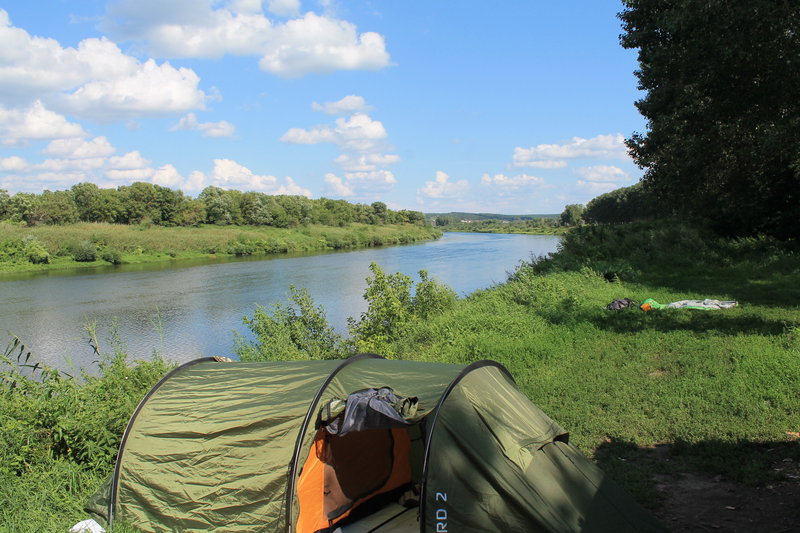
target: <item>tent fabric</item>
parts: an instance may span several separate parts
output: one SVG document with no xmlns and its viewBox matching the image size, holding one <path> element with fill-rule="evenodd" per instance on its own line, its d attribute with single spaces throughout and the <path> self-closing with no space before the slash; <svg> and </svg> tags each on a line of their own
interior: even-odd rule
<svg viewBox="0 0 800 533">
<path fill-rule="evenodd" d="M 392 531 L 660 531 L 664 528 L 569 443 L 566 431 L 531 403 L 502 366 L 491 362 L 462 365 L 391 360 L 365 355 L 342 361 L 264 362 L 254 363 L 202 361 L 182 366 L 162 380 L 141 403 L 125 432 L 110 487 L 109 519 L 128 522 L 142 531 L 302 532 L 319 530 L 332 524 L 329 515 L 342 522 L 342 531 L 359 531 L 355 518 L 370 510 L 375 501 L 418 483 L 419 509 L 412 509 L 414 519 L 393 520 Z M 401 410 L 407 426 L 350 432 L 342 437 L 325 432 L 320 423 L 327 408 L 347 399 L 353 392 L 389 388 L 398 399 L 416 398 L 415 409 Z M 343 498 L 325 500 L 326 482 L 342 492 Z M 375 452 L 368 467 L 365 449 Z M 391 448 L 393 456 L 379 451 Z"/>
<path fill-rule="evenodd" d="M 298 426 L 307 413 L 309 400 L 339 361 L 313 361 L 285 363 L 200 363 L 174 375 L 147 402 L 129 429 L 129 437 L 117 460 L 123 464 L 118 480 L 117 508 L 120 516 L 144 531 L 173 530 L 203 530 L 216 523 L 223 531 L 281 530 L 283 525 L 287 467 L 291 460 Z"/>
<path fill-rule="evenodd" d="M 422 513 L 426 531 L 599 531 L 633 532 L 662 530 L 656 521 L 604 476 L 600 470 L 569 444 L 567 432 L 548 417 L 524 396 L 505 372 L 493 365 L 467 375 L 444 401 L 436 419 L 429 450 L 431 466 L 427 474 L 426 497 Z"/>
</svg>

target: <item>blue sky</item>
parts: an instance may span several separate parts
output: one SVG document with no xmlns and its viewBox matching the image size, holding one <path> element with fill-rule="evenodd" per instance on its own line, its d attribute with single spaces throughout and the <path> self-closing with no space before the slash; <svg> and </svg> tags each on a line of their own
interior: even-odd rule
<svg viewBox="0 0 800 533">
<path fill-rule="evenodd" d="M 635 183 L 642 173 L 629 158 L 621 141 L 646 125 L 632 104 L 640 97 L 633 72 L 637 67 L 635 52 L 620 48 L 619 2 L 610 0 L 480 2 L 476 1 L 316 0 L 133 0 L 68 2 L 64 1 L 7 1 L 0 5 L 0 187 L 12 193 L 65 189 L 84 180 L 109 188 L 142 180 L 180 189 L 193 197 L 207 186 L 363 202 L 383 201 L 394 209 L 507 213 L 558 213 L 568 203 L 585 203 L 599 193 Z"/>
</svg>

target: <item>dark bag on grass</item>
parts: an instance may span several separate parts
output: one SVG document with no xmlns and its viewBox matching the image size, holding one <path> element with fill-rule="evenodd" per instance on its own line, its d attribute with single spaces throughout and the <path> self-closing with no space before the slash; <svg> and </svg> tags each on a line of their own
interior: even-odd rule
<svg viewBox="0 0 800 533">
<path fill-rule="evenodd" d="M 627 298 L 621 299 L 616 299 L 609 303 L 606 307 L 607 310 L 621 311 L 635 305 L 635 302 Z"/>
</svg>

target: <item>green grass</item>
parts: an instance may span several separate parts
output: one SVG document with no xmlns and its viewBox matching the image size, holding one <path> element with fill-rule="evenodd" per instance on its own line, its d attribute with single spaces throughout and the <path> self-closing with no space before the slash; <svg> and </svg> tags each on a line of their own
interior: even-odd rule
<svg viewBox="0 0 800 533">
<path fill-rule="evenodd" d="M 110 264 L 101 258 L 105 251 L 117 251 L 123 263 L 144 263 L 208 257 L 322 251 L 410 243 L 438 237 L 442 233 L 434 228 L 411 225 L 371 225 L 354 223 L 344 227 L 313 225 L 291 229 L 269 227 L 229 226 L 176 227 L 119 225 L 104 223 L 80 223 L 71 225 L 26 227 L 0 222 L 0 272 L 20 272 L 101 266 Z M 35 238 L 51 256 L 48 264 L 33 264 L 25 257 L 3 255 L 3 243 L 16 243 Z M 85 243 L 93 243 L 98 250 L 97 261 L 79 262 L 74 261 L 75 250 Z"/>
<path fill-rule="evenodd" d="M 770 465 L 785 458 L 800 459 L 800 447 L 791 432 L 800 431 L 800 257 L 790 246 L 756 240 L 691 242 L 692 256 L 674 239 L 676 228 L 642 227 L 587 229 L 594 237 L 579 233 L 566 239 L 561 256 L 545 263 L 521 268 L 507 284 L 471 295 L 451 312 L 417 324 L 403 341 L 392 346 L 398 357 L 464 363 L 490 357 L 509 367 L 524 392 L 542 409 L 570 431 L 572 441 L 650 506 L 659 502 L 650 474 L 691 469 L 748 484 L 763 484 L 779 477 Z M 666 310 L 645 313 L 635 308 L 616 313 L 605 309 L 606 303 L 625 296 L 640 302 L 649 297 L 663 303 L 684 299 L 737 299 L 739 307 L 722 311 Z M 653 448 L 666 447 L 670 461 L 653 460 Z M 576 242 L 591 252 L 588 241 L 596 246 L 597 255 L 583 258 Z"/>
</svg>

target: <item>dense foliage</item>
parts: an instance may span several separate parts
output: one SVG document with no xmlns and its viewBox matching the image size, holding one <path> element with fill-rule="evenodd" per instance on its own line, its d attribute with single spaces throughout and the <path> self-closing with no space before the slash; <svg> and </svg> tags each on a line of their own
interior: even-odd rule
<svg viewBox="0 0 800 533">
<path fill-rule="evenodd" d="M 794 1 L 754 0 L 743 2 L 739 0 L 624 0 L 625 9 L 620 15 L 624 30 L 621 41 L 624 48 L 637 49 L 640 68 L 636 73 L 640 87 L 647 95 L 635 104 L 647 121 L 647 133 L 634 135 L 627 141 L 633 158 L 645 171 L 643 180 L 660 197 L 662 209 L 707 220 L 728 234 L 745 235 L 765 233 L 788 239 L 800 234 L 800 84 L 800 3 Z"/>
<path fill-rule="evenodd" d="M 163 226 L 196 226 L 200 224 L 267 226 L 282 228 L 291 228 L 309 224 L 344 226 L 350 223 L 379 224 L 425 224 L 425 217 L 421 212 L 405 210 L 392 211 L 382 201 L 369 204 L 352 204 L 344 200 L 310 199 L 302 196 L 278 195 L 222 189 L 212 186 L 205 188 L 196 199 L 185 196 L 183 192 L 144 182 L 136 182 L 116 189 L 102 189 L 91 183 L 80 183 L 65 191 L 45 191 L 41 194 L 19 193 L 10 196 L 6 190 L 0 190 L 0 220 L 7 220 L 33 226 L 43 224 L 67 224 L 79 221 L 125 224 L 153 224 Z"/>
<path fill-rule="evenodd" d="M 314 303 L 307 291 L 290 286 L 289 304 L 276 303 L 270 311 L 261 307 L 257 308 L 252 318 L 246 316 L 243 320 L 255 337 L 252 341 L 240 337 L 236 339 L 236 353 L 245 361 L 301 359 L 321 359 L 340 358 L 365 352 L 393 355 L 391 345 L 402 338 L 414 324 L 446 311 L 455 305 L 458 297 L 453 290 L 434 279 L 424 270 L 418 271 L 419 281 L 415 284 L 412 278 L 402 273 L 386 274 L 378 264 L 372 262 L 370 269 L 372 275 L 367 278 L 367 287 L 363 296 L 368 306 L 358 319 L 352 317 L 348 319 L 349 338 L 338 334 L 328 324 L 324 309 Z"/>
<path fill-rule="evenodd" d="M 644 184 L 640 182 L 632 186 L 619 188 L 600 195 L 589 201 L 583 214 L 584 220 L 589 223 L 600 224 L 622 223 L 636 221 L 657 219 L 669 215 L 670 211 L 660 207 L 653 194 L 645 188 Z"/>
</svg>

